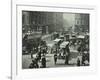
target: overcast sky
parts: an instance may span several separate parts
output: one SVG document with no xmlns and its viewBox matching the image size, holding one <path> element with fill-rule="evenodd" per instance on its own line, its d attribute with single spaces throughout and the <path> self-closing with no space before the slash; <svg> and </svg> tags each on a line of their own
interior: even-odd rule
<svg viewBox="0 0 100 80">
<path fill-rule="evenodd" d="M 63 26 L 67 29 L 69 27 L 73 26 L 73 25 L 75 21 L 75 14 L 69 13 L 63 13 L 63 17 L 64 21 L 63 22 Z"/>
</svg>

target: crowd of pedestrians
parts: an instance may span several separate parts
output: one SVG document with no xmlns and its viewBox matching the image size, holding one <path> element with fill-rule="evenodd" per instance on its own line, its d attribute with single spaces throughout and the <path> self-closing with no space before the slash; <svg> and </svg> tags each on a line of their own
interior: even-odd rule
<svg viewBox="0 0 100 80">
<path fill-rule="evenodd" d="M 71 49 L 70 51 L 71 47 L 72 47 L 78 51 L 76 52 L 80 53 L 76 56 L 81 56 L 81 59 L 77 57 L 77 64 L 75 65 L 80 66 L 88 66 L 89 64 L 89 60 L 90 62 L 89 57 L 89 38 L 86 38 L 82 39 L 78 39 L 68 40 L 69 43 L 64 47 L 62 48 L 61 49 L 60 45 L 63 41 L 59 44 L 57 46 L 57 43 L 54 49 L 53 48 L 51 52 L 53 52 L 50 54 L 53 54 L 54 60 L 54 65 L 56 65 L 58 60 L 59 59 L 63 59 L 65 61 L 65 65 L 69 65 L 70 56 L 72 55 L 70 55 L 71 51 L 70 53 Z M 45 68 L 47 67 L 46 62 L 47 64 L 46 56 L 48 53 L 48 47 L 46 41 L 38 41 L 38 44 L 32 44 L 32 42 L 27 41 L 26 36 L 23 41 L 25 43 L 24 46 L 26 43 L 26 50 L 29 54 L 30 52 L 30 56 L 32 60 L 31 65 L 30 63 L 29 68 Z M 35 57 L 32 55 L 36 55 Z"/>
</svg>

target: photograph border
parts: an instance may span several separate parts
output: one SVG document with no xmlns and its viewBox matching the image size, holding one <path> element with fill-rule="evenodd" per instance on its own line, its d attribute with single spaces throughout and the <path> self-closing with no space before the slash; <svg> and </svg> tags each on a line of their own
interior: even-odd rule
<svg viewBox="0 0 100 80">
<path fill-rule="evenodd" d="M 17 44 L 18 42 L 17 42 L 18 34 L 17 33 L 19 32 L 17 31 L 18 29 L 17 29 L 18 27 L 17 26 L 19 25 L 17 23 L 19 23 L 17 22 L 18 21 L 18 18 L 17 18 L 17 6 L 24 6 L 27 5 L 27 6 L 34 6 L 35 7 L 36 6 L 36 7 L 52 7 L 52 8 L 65 8 L 66 9 L 66 8 L 70 8 L 70 9 L 78 9 L 79 11 L 80 9 L 92 10 L 94 13 L 93 14 L 95 14 L 95 7 L 92 7 L 90 8 L 90 7 L 84 7 L 82 6 L 82 7 L 73 7 L 74 5 L 72 6 L 71 4 L 70 6 L 68 5 L 68 6 L 63 6 L 59 4 L 56 7 L 55 5 L 51 5 L 50 3 L 49 6 L 47 6 L 47 4 L 46 5 L 42 4 L 42 5 L 33 4 L 31 5 L 31 4 L 16 4 L 16 3 L 15 4 L 12 4 L 12 7 L 14 8 L 12 9 L 12 55 L 11 56 L 12 56 L 12 67 L 11 67 L 11 75 L 12 75 L 12 79 L 15 79 L 16 77 L 20 75 L 18 74 L 18 66 L 19 64 L 18 64 L 18 60 L 17 59 L 18 59 L 18 50 L 17 49 L 18 49 L 18 44 Z M 16 15 L 16 18 L 13 16 Z M 93 72 L 96 72 L 96 69 Z M 16 23 L 16 27 L 14 27 Z M 23 75 L 20 76 L 21 78 Z M 95 18 L 95 15 L 94 15 L 94 18 Z M 95 22 L 94 22 L 94 25 L 95 25 Z M 13 9 L 15 9 L 14 11 Z M 14 28 L 16 28 L 15 30 Z M 15 33 L 14 31 L 16 31 Z M 15 34 L 17 35 L 15 36 Z M 16 58 L 14 56 L 16 56 Z M 14 47 L 14 50 L 13 47 Z M 15 19 L 17 19 L 15 20 Z M 15 21 L 17 21 L 15 22 Z M 89 27 L 91 26 L 91 25 Z M 15 38 L 15 37 L 17 37 Z M 15 53 L 17 53 L 15 54 Z M 15 63 L 13 64 L 13 63 Z M 37 70 L 37 71 L 39 71 Z M 44 5 L 44 6 L 43 5 Z M 68 6 L 69 6 L 69 7 Z M 72 6 L 72 7 L 71 6 Z M 16 8 L 16 9 L 15 8 Z M 14 23 L 13 22 L 14 22 Z M 91 24 L 91 23 L 90 23 Z M 13 28 L 14 27 L 14 28 Z M 14 33 L 14 34 L 13 33 Z M 15 36 L 15 37 L 14 36 Z M 15 47 L 14 47 L 15 46 Z M 14 53 L 14 54 L 13 53 Z M 16 59 L 16 60 L 15 60 Z M 16 64 L 15 64 L 16 63 Z M 90 64 L 91 65 L 91 64 Z M 31 74 L 31 73 L 30 73 Z M 28 76 L 29 76 L 29 75 Z"/>
</svg>

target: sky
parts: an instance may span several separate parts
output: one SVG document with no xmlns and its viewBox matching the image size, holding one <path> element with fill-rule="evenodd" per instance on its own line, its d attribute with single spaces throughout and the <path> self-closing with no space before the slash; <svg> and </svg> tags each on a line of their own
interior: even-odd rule
<svg viewBox="0 0 100 80">
<path fill-rule="evenodd" d="M 63 13 L 63 17 L 64 21 L 63 20 L 63 25 L 65 28 L 66 29 L 69 27 L 73 26 L 75 21 L 74 17 L 75 19 L 75 14 L 71 13 Z"/>
</svg>

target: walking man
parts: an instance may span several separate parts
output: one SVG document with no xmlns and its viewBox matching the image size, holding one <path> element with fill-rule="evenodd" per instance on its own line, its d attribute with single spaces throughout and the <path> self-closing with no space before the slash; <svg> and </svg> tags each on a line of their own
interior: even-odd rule
<svg viewBox="0 0 100 80">
<path fill-rule="evenodd" d="M 57 55 L 58 54 L 54 53 L 54 61 L 56 65 L 57 59 Z"/>
<path fill-rule="evenodd" d="M 46 68 L 46 59 L 44 53 L 42 56 L 42 60 L 41 65 L 42 63 L 42 68 Z"/>
</svg>

